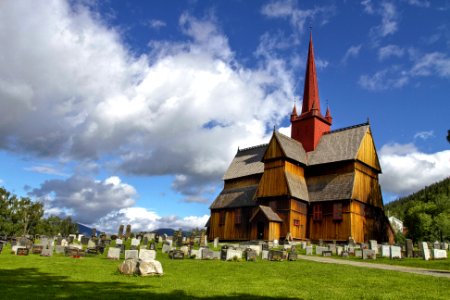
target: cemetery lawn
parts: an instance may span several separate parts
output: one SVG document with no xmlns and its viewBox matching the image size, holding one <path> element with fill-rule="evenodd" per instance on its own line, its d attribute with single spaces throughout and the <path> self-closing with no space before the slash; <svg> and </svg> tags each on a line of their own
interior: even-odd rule
<svg viewBox="0 0 450 300">
<path fill-rule="evenodd" d="M 421 268 L 426 269 L 443 270 L 450 271 L 450 259 L 434 260 L 425 261 L 423 258 L 407 258 L 397 259 L 383 258 L 377 257 L 376 260 L 366 259 L 368 260 L 361 260 L 361 258 L 351 257 L 345 258 L 334 256 L 331 258 L 333 258 L 363 262 L 380 264 L 393 265 L 408 267 Z M 450 257 L 450 255 L 447 256 Z"/>
<path fill-rule="evenodd" d="M 325 264 L 301 260 L 295 261 L 272 262 L 259 260 L 255 262 L 241 262 L 207 261 L 190 259 L 180 260 L 170 260 L 167 255 L 158 251 L 157 259 L 162 263 L 165 275 L 158 277 L 125 276 L 119 273 L 117 268 L 121 261 L 108 260 L 103 255 L 86 257 L 77 259 L 60 255 L 49 257 L 41 257 L 33 254 L 23 257 L 9 254 L 9 249 L 4 249 L 0 256 L 0 293 L 2 299 L 51 299 L 55 298 L 82 299 L 212 299 L 341 299 L 449 299 L 450 279 L 437 277 L 341 265 Z"/>
</svg>

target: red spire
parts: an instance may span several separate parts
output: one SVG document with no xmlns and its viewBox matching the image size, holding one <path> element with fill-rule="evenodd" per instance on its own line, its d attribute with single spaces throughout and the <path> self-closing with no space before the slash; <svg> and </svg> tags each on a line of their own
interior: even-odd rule
<svg viewBox="0 0 450 300">
<path fill-rule="evenodd" d="M 294 106 L 291 114 L 291 121 L 296 119 L 298 116 L 296 108 L 296 104 L 294 102 Z"/>
<path fill-rule="evenodd" d="M 302 114 L 306 113 L 310 111 L 314 108 L 320 112 L 320 106 L 317 77 L 314 56 L 312 37 L 312 33 L 311 31 L 310 36 L 308 55 L 306 69 L 304 89 L 303 99 Z"/>
<path fill-rule="evenodd" d="M 327 108 L 325 118 L 329 123 L 332 123 L 332 118 L 329 107 L 328 105 Z"/>
</svg>

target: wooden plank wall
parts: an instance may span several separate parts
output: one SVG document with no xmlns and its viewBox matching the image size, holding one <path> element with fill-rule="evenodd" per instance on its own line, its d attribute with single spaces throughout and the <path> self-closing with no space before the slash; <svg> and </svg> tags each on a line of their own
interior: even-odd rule
<svg viewBox="0 0 450 300">
<path fill-rule="evenodd" d="M 371 132 L 368 129 L 368 131 L 365 135 L 361 143 L 357 156 L 357 160 L 359 160 L 379 171 L 381 171 L 381 169 L 378 158 L 376 150 Z"/>
<path fill-rule="evenodd" d="M 242 211 L 241 223 L 236 225 L 235 221 L 235 217 L 236 209 L 229 209 L 213 210 L 211 213 L 210 225 L 210 229 L 208 238 L 213 239 L 217 237 L 221 240 L 249 240 L 249 221 L 251 211 L 247 208 L 242 208 L 241 213 Z M 220 223 L 220 214 L 222 210 L 225 214 L 225 222 L 222 226 Z"/>
<path fill-rule="evenodd" d="M 307 211 L 307 204 L 296 200 L 291 198 L 290 203 L 291 210 L 290 212 L 289 227 L 290 227 L 289 231 L 294 239 L 307 239 L 306 233 L 307 223 L 308 218 Z M 296 219 L 300 221 L 298 226 L 294 225 L 294 220 Z"/>
<path fill-rule="evenodd" d="M 268 240 L 273 240 L 275 239 L 279 240 L 280 238 L 280 223 L 274 222 L 269 222 L 268 227 L 269 227 Z"/>
<path fill-rule="evenodd" d="M 266 170 L 265 171 L 261 180 L 256 194 L 258 198 L 261 197 L 271 197 L 284 195 L 288 195 L 288 189 L 283 167 L 278 167 Z"/>
<path fill-rule="evenodd" d="M 352 199 L 356 199 L 362 202 L 367 203 L 376 207 L 383 207 L 381 190 L 379 185 L 378 178 L 372 176 L 366 172 L 361 170 L 361 166 L 357 166 L 359 167 L 355 171 L 355 178 L 352 196 Z"/>
<path fill-rule="evenodd" d="M 321 239 L 330 241 L 334 240 L 341 241 L 347 241 L 352 231 L 351 221 L 350 206 L 348 201 L 342 202 L 342 220 L 339 221 L 333 220 L 333 204 L 335 202 L 325 202 L 317 203 L 320 205 L 322 205 L 322 221 L 313 221 L 312 206 L 310 206 L 309 219 L 309 238 L 312 240 L 317 240 Z M 317 205 L 315 202 L 313 205 Z"/>
</svg>

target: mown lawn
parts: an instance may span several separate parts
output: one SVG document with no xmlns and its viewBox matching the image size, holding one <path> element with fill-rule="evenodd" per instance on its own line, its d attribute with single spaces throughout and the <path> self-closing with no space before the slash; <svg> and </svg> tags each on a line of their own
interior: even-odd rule
<svg viewBox="0 0 450 300">
<path fill-rule="evenodd" d="M 85 257 L 78 259 L 56 255 L 52 257 L 42 257 L 35 255 L 20 257 L 9 254 L 8 249 L 4 249 L 0 257 L 0 299 L 50 299 L 54 298 L 105 299 L 243 299 L 431 299 L 449 299 L 450 291 L 450 279 L 388 271 L 337 265 L 324 264 L 300 260 L 293 262 L 271 262 L 267 261 L 247 262 L 204 261 L 198 260 L 169 260 L 166 254 L 159 253 L 157 258 L 162 264 L 165 274 L 160 277 L 125 276 L 117 272 L 118 261 L 111 261 L 102 256 Z"/>
</svg>

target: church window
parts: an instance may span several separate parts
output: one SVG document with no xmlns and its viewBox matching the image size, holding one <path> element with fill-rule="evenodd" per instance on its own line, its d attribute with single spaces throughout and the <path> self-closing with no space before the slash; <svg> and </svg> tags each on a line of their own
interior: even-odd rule
<svg viewBox="0 0 450 300">
<path fill-rule="evenodd" d="M 316 221 L 321 221 L 322 219 L 322 208 L 321 204 L 315 204 L 313 207 L 313 220 Z"/>
<path fill-rule="evenodd" d="M 342 203 L 334 203 L 333 206 L 333 220 L 341 220 L 343 219 L 342 212 Z"/>
</svg>

